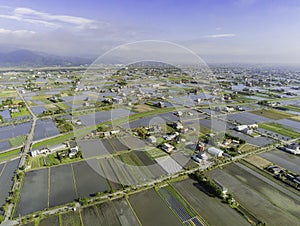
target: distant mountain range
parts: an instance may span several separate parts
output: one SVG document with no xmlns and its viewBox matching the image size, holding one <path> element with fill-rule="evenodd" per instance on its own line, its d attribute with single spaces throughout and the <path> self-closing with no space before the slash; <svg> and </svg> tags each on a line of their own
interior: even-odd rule
<svg viewBox="0 0 300 226">
<path fill-rule="evenodd" d="M 82 65 L 89 64 L 93 62 L 93 59 L 82 58 L 78 57 L 67 57 L 48 54 L 40 52 L 36 52 L 28 50 L 22 50 L 24 49 L 20 50 L 17 50 L 9 52 L 0 52 L 0 67 L 9 67 L 13 66 L 18 67 L 33 67 L 56 66 L 77 66 Z"/>
</svg>

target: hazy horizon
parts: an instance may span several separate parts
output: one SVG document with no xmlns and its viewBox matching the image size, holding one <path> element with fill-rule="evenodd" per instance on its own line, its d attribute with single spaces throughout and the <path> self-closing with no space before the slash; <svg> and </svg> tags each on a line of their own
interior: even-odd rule
<svg viewBox="0 0 300 226">
<path fill-rule="evenodd" d="M 92 0 L 82 1 L 53 1 L 49 2 L 29 0 L 25 1 L 13 1 L 3 0 L 0 5 L 0 40 L 1 52 L 11 49 L 25 49 L 63 56 L 96 57 L 117 46 L 131 42 L 146 40 L 158 40 L 172 42 L 183 46 L 191 50 L 209 63 L 246 63 L 299 64 L 300 52 L 299 40 L 300 36 L 299 26 L 300 20 L 300 2 L 295 0 L 291 1 L 251 0 L 231 0 L 223 1 L 193 0 L 189 1 L 171 0 L 140 1 L 134 0 L 126 1 L 114 0 L 109 2 Z"/>
</svg>

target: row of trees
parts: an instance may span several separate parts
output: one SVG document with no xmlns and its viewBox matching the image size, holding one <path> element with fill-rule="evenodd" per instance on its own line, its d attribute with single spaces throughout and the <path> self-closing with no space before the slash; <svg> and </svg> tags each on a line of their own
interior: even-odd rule
<svg viewBox="0 0 300 226">
<path fill-rule="evenodd" d="M 197 171 L 195 174 L 195 176 L 200 185 L 205 189 L 208 193 L 220 198 L 223 198 L 223 194 L 222 189 L 211 180 L 211 179 L 204 175 L 205 174 L 201 171 Z"/>
</svg>

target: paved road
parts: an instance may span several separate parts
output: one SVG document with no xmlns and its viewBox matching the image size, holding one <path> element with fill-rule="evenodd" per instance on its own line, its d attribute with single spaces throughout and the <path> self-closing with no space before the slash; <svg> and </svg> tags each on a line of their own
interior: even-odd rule
<svg viewBox="0 0 300 226">
<path fill-rule="evenodd" d="M 23 153 L 21 153 L 21 157 L 19 165 L 19 169 L 20 168 L 26 164 L 26 155 L 29 151 L 31 146 L 34 134 L 35 127 L 37 119 L 36 115 L 32 112 L 28 104 L 24 98 L 16 88 L 16 91 L 20 98 L 25 104 L 26 107 L 32 116 L 33 117 L 33 121 L 30 132 L 27 137 L 23 151 Z M 5 219 L 8 220 L 11 215 L 11 210 L 12 212 L 13 204 L 9 205 L 8 209 L 5 213 Z M 20 185 L 21 184 L 16 185 L 19 187 Z M 9 224 L 9 221 L 5 221 L 8 222 Z"/>
<path fill-rule="evenodd" d="M 37 119 L 36 115 L 33 113 L 30 107 L 27 102 L 18 90 L 17 88 L 16 91 L 18 95 L 25 104 L 26 107 L 28 111 L 29 111 L 33 118 L 33 121 L 30 132 L 28 135 L 27 140 L 24 147 L 23 152 L 25 153 L 29 152 L 31 144 L 33 139 L 34 133 L 35 128 Z"/>
</svg>

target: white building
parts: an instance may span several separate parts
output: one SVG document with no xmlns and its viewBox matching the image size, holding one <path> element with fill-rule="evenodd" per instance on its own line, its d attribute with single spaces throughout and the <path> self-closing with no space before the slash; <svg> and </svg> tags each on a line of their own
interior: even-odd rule
<svg viewBox="0 0 300 226">
<path fill-rule="evenodd" d="M 252 124 L 248 125 L 248 128 L 253 129 L 257 129 L 258 127 L 258 125 L 256 124 Z"/>
<path fill-rule="evenodd" d="M 72 157 L 74 156 L 78 153 L 79 149 L 78 151 L 78 146 L 72 148 L 70 148 L 69 155 L 69 157 Z"/>
<path fill-rule="evenodd" d="M 39 155 L 44 154 L 50 153 L 49 149 L 45 148 L 44 149 L 36 150 L 32 150 L 30 153 L 32 157 L 35 157 Z"/>
<path fill-rule="evenodd" d="M 237 125 L 235 129 L 238 131 L 242 131 L 248 128 L 248 126 L 246 125 L 238 125 L 238 127 Z"/>
<path fill-rule="evenodd" d="M 214 156 L 221 157 L 222 156 L 224 152 L 221 150 L 214 147 L 210 147 L 206 150 L 208 150 L 208 153 Z"/>
<path fill-rule="evenodd" d="M 233 107 L 225 107 L 225 109 L 223 109 L 227 112 L 231 112 L 235 110 L 234 109 Z"/>
<path fill-rule="evenodd" d="M 174 149 L 175 147 L 170 144 L 166 143 L 164 143 L 164 145 L 163 143 L 161 147 L 162 149 L 163 150 L 168 153 L 171 153 Z"/>
<path fill-rule="evenodd" d="M 258 125 L 256 124 L 252 124 L 248 125 L 239 125 L 234 128 L 237 130 L 237 131 L 245 133 L 245 134 L 249 134 L 249 135 L 253 133 L 253 130 L 258 128 Z"/>
<path fill-rule="evenodd" d="M 193 155 L 192 158 L 193 160 L 199 163 L 201 162 L 201 159 L 197 156 L 199 155 Z"/>
<path fill-rule="evenodd" d="M 182 111 L 179 111 L 174 113 L 175 115 L 180 117 L 181 115 L 182 117 L 183 113 Z"/>
<path fill-rule="evenodd" d="M 299 145 L 298 145 L 294 143 L 293 144 L 289 144 L 286 148 L 285 146 L 285 151 L 289 152 L 289 153 L 297 155 L 300 154 L 300 149 Z"/>
<path fill-rule="evenodd" d="M 205 160 L 209 159 L 208 158 L 206 154 L 207 153 L 199 152 L 197 155 L 200 159 Z"/>
<path fill-rule="evenodd" d="M 48 148 L 50 152 L 54 152 L 63 150 L 67 148 L 67 145 L 64 143 L 60 143 L 62 144 L 59 144 L 52 146 Z"/>
</svg>

